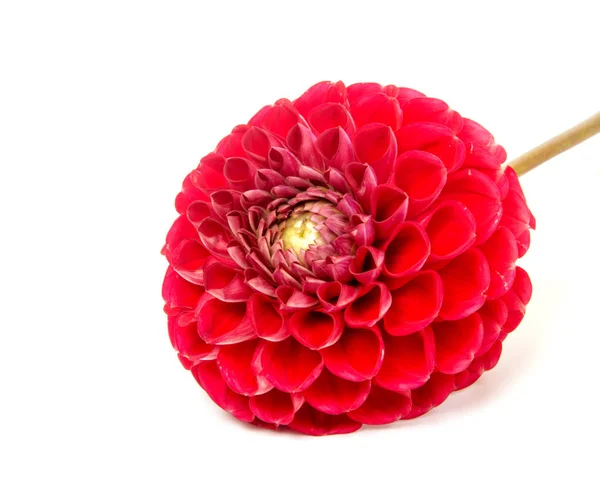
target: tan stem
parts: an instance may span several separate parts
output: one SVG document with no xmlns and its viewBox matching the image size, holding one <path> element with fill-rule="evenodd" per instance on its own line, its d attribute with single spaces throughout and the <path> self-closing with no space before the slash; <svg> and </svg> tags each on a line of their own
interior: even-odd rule
<svg viewBox="0 0 600 480">
<path fill-rule="evenodd" d="M 522 176 L 529 171 L 557 155 L 592 137 L 600 132 L 600 112 L 597 113 L 568 130 L 561 133 L 513 160 L 509 164 L 516 172 L 518 176 Z"/>
</svg>

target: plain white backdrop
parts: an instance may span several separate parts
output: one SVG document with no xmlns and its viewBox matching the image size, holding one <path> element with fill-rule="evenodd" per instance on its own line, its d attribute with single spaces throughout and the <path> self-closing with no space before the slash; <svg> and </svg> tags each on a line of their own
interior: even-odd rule
<svg viewBox="0 0 600 480">
<path fill-rule="evenodd" d="M 352 435 L 315 438 L 258 430 L 239 423 L 216 407 L 179 363 L 169 343 L 160 290 L 166 262 L 159 252 L 175 213 L 173 203 L 183 178 L 236 124 L 245 122 L 261 107 L 282 97 L 294 98 L 319 80 L 372 81 L 410 87 L 447 101 L 452 108 L 488 127 L 512 158 L 596 112 L 600 106 L 597 9 L 591 1 L 540 2 L 300 1 L 206 1 L 0 2 L 0 479 L 255 478 L 259 479 L 498 478 L 599 478 L 597 432 L 600 427 L 598 376 L 600 233 L 600 138 L 593 139 L 524 177 L 522 183 L 538 224 L 529 253 L 521 263 L 531 274 L 535 291 L 523 324 L 506 340 L 500 364 L 469 389 L 453 395 L 444 405 L 419 419 L 381 428 L 365 428 Z"/>
</svg>

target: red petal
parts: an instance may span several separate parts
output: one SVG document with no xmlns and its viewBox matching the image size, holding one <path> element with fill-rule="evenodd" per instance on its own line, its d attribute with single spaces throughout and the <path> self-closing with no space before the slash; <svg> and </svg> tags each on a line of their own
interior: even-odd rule
<svg viewBox="0 0 600 480">
<path fill-rule="evenodd" d="M 392 291 L 392 307 L 383 320 L 385 328 L 391 335 L 406 335 L 417 331 L 430 324 L 439 313 L 443 298 L 443 285 L 440 276 L 434 271 L 421 271 L 414 278 L 397 290 Z"/>
<path fill-rule="evenodd" d="M 265 422 L 271 423 L 277 425 L 287 425 L 292 421 L 297 410 L 303 405 L 303 400 L 299 395 L 282 392 L 276 389 L 272 389 L 267 393 L 250 398 L 249 404 L 250 408 L 257 417 Z"/>
<path fill-rule="evenodd" d="M 384 334 L 385 352 L 383 363 L 379 372 L 373 380 L 375 384 L 392 391 L 405 392 L 420 387 L 428 380 L 435 367 L 435 343 L 431 328 L 426 328 L 411 335 L 399 337 Z"/>
<path fill-rule="evenodd" d="M 252 369 L 252 362 L 258 342 L 258 340 L 253 340 L 234 345 L 221 346 L 217 358 L 217 362 L 223 379 L 228 386 L 235 392 L 243 395 L 250 396 L 261 394 L 272 389 L 272 386 L 262 377 L 256 377 Z"/>
<path fill-rule="evenodd" d="M 443 200 L 456 200 L 460 202 L 470 210 L 474 217 L 477 225 L 476 231 L 477 237 L 475 245 L 481 244 L 486 241 L 496 229 L 502 215 L 502 204 L 500 198 L 500 193 L 495 183 L 482 173 L 473 169 L 465 169 L 457 172 L 449 176 L 447 184 L 439 198 Z"/>
<path fill-rule="evenodd" d="M 318 105 L 329 102 L 345 103 L 346 97 L 346 88 L 342 81 L 334 83 L 328 81 L 324 81 L 313 86 L 292 103 L 296 107 L 303 117 L 307 118 L 311 110 Z"/>
<path fill-rule="evenodd" d="M 299 113 L 289 100 L 285 99 L 276 101 L 275 105 L 263 107 L 248 123 L 253 126 L 258 126 L 272 133 L 276 134 L 279 138 L 285 139 L 289 131 L 293 126 L 301 121 Z"/>
<path fill-rule="evenodd" d="M 476 358 L 468 368 L 456 375 L 455 381 L 457 390 L 466 388 L 475 382 L 487 370 L 494 368 L 500 357 L 502 350 L 502 343 L 497 340 L 483 356 Z"/>
<path fill-rule="evenodd" d="M 446 320 L 453 320 L 465 317 L 478 310 L 483 304 L 486 298 L 485 294 L 490 284 L 490 273 L 488 264 L 483 254 L 475 248 L 471 248 L 453 260 L 439 271 L 444 287 L 444 300 L 439 316 Z"/>
<path fill-rule="evenodd" d="M 353 134 L 355 129 L 353 120 L 349 113 L 344 106 L 339 103 L 330 102 L 319 105 L 312 110 L 308 116 L 308 121 L 313 130 L 318 134 L 319 134 L 329 129 L 339 127 L 345 130 L 349 135 Z"/>
<path fill-rule="evenodd" d="M 513 331 L 520 323 L 524 317 L 527 303 L 529 302 L 532 294 L 532 286 L 528 274 L 521 267 L 517 267 L 515 279 L 513 286 L 501 299 L 506 305 L 508 309 L 508 318 L 503 328 L 503 333 L 499 338 L 504 339 L 505 335 Z"/>
<path fill-rule="evenodd" d="M 197 237 L 197 229 L 202 221 L 206 218 L 211 217 L 212 213 L 212 209 L 209 203 L 205 201 L 199 200 L 190 203 L 187 208 L 186 215 L 188 220 L 194 228 L 194 236 Z"/>
<path fill-rule="evenodd" d="M 390 391 L 373 385 L 368 398 L 358 409 L 348 413 L 348 416 L 354 420 L 364 424 L 377 425 L 392 423 L 400 419 L 409 413 L 411 408 L 411 402 L 410 395 Z"/>
<path fill-rule="evenodd" d="M 325 170 L 325 159 L 317 147 L 315 135 L 305 126 L 298 124 L 291 129 L 287 137 L 287 143 L 291 151 L 294 152 L 302 164 L 320 170 Z"/>
<path fill-rule="evenodd" d="M 358 383 L 339 378 L 325 369 L 318 378 L 303 394 L 306 401 L 314 408 L 322 412 L 333 415 L 337 415 L 348 412 L 357 408 L 363 403 L 369 394 L 370 388 L 370 381 L 366 380 Z"/>
<path fill-rule="evenodd" d="M 377 176 L 378 183 L 384 183 L 388 180 L 395 160 L 397 156 L 398 150 L 395 137 L 391 128 L 385 125 L 378 123 L 372 123 L 364 126 L 357 131 L 353 139 L 354 148 L 357 156 L 361 162 L 368 164 L 373 168 Z"/>
<path fill-rule="evenodd" d="M 371 213 L 375 221 L 375 229 L 376 239 L 381 241 L 387 238 L 397 227 L 397 226 L 405 221 L 409 207 L 409 201 L 406 193 L 393 185 L 381 184 L 374 189 L 371 198 Z"/>
<path fill-rule="evenodd" d="M 396 98 L 391 97 L 383 93 L 375 93 L 371 95 L 364 96 L 350 106 L 351 112 L 357 127 L 361 127 L 368 124 L 377 123 L 383 124 L 390 127 L 394 131 L 401 127 L 402 121 L 402 111 Z"/>
<path fill-rule="evenodd" d="M 353 301 L 354 301 L 358 293 L 357 288 L 349 285 L 344 284 L 337 282 L 327 282 L 322 284 L 317 288 L 316 293 L 325 312 L 332 312 L 341 310 Z"/>
<path fill-rule="evenodd" d="M 286 310 L 291 311 L 305 309 L 316 305 L 320 302 L 316 297 L 308 295 L 295 289 L 294 287 L 284 285 L 277 288 L 276 293 L 277 297 L 281 302 Z"/>
<path fill-rule="evenodd" d="M 302 407 L 296 414 L 293 421 L 288 426 L 299 433 L 317 436 L 350 433 L 359 429 L 363 425 L 352 420 L 345 414 L 333 416 L 320 412 L 309 405 L 305 403 Z"/>
<path fill-rule="evenodd" d="M 326 164 L 339 170 L 343 171 L 346 166 L 351 163 L 356 161 L 353 145 L 348 134 L 340 127 L 325 130 L 317 139 L 317 147 L 322 156 L 326 159 Z"/>
<path fill-rule="evenodd" d="M 202 362 L 192 369 L 193 374 L 199 384 L 208 394 L 213 401 L 222 408 L 230 413 L 240 420 L 250 422 L 254 419 L 254 415 L 248 405 L 248 398 L 238 394 L 229 389 L 229 388 L 223 380 L 215 362 Z"/>
<path fill-rule="evenodd" d="M 450 259 L 455 257 L 467 250 L 475 242 L 476 236 L 476 223 L 474 218 L 470 211 L 463 205 L 456 201 L 447 201 L 439 204 L 421 221 L 421 225 L 425 226 L 428 237 L 431 243 L 431 255 L 429 261 L 433 262 Z"/>
<path fill-rule="evenodd" d="M 274 147 L 270 150 L 268 159 L 270 168 L 280 173 L 285 177 L 293 176 L 297 175 L 300 165 L 301 165 L 298 159 L 290 152 L 286 149 Z"/>
<path fill-rule="evenodd" d="M 347 165 L 345 169 L 346 178 L 356 198 L 363 208 L 369 207 L 373 190 L 377 185 L 377 178 L 372 167 L 362 163 L 355 162 Z M 348 212 L 342 212 L 349 216 Z"/>
<path fill-rule="evenodd" d="M 446 103 L 438 99 L 426 97 L 415 97 L 403 103 L 402 106 L 404 117 L 403 123 L 406 124 L 425 121 L 432 122 L 444 125 L 450 128 L 456 133 L 460 132 L 463 127 L 463 119 L 458 113 L 450 109 Z"/>
<path fill-rule="evenodd" d="M 202 158 L 197 169 L 190 174 L 191 181 L 194 185 L 205 193 L 209 194 L 216 190 L 227 188 L 227 181 L 223 174 L 223 171 L 225 163 L 225 158 L 218 154 L 212 153 Z"/>
<path fill-rule="evenodd" d="M 403 419 L 410 419 L 420 416 L 444 402 L 455 389 L 454 376 L 435 372 L 431 377 L 427 383 L 421 387 L 411 392 L 412 400 L 413 404 L 410 413 Z"/>
<path fill-rule="evenodd" d="M 516 174 L 512 168 L 506 167 L 505 172 L 509 185 L 509 190 L 507 195 L 503 202 L 503 207 L 504 211 L 500 223 L 510 229 L 517 240 L 518 251 L 519 257 L 524 255 L 529 247 L 529 228 L 535 228 L 535 220 L 528 207 Z"/>
<path fill-rule="evenodd" d="M 412 222 L 404 222 L 381 248 L 385 255 L 385 259 L 383 271 L 388 276 L 394 278 L 402 277 L 416 272 L 425 264 L 430 252 L 430 244 L 424 229 L 416 223 Z"/>
<path fill-rule="evenodd" d="M 174 222 L 166 236 L 166 241 L 161 253 L 165 255 L 170 264 L 172 263 L 173 253 L 181 242 L 187 239 L 198 239 L 198 234 L 196 229 L 190 222 L 185 215 L 181 215 Z"/>
<path fill-rule="evenodd" d="M 198 232 L 201 240 L 206 249 L 214 255 L 219 257 L 230 265 L 232 263 L 227 250 L 227 245 L 232 239 L 230 232 L 221 224 L 212 218 L 205 218 L 200 224 L 198 228 Z"/>
<path fill-rule="evenodd" d="M 290 319 L 290 330 L 293 336 L 301 343 L 310 349 L 317 350 L 327 347 L 335 343 L 341 335 L 344 327 L 340 313 L 327 313 L 315 311 L 301 311 L 293 314 Z"/>
<path fill-rule="evenodd" d="M 370 379 L 379 371 L 383 358 L 383 341 L 378 328 L 371 329 L 346 329 L 336 344 L 321 351 L 327 369 L 338 377 L 357 382 Z"/>
<path fill-rule="evenodd" d="M 467 118 L 464 118 L 463 128 L 458 135 L 463 142 L 476 144 L 485 147 L 491 146 L 494 142 L 494 138 L 490 132 L 476 122 Z"/>
<path fill-rule="evenodd" d="M 240 302 L 247 301 L 252 294 L 252 290 L 248 286 L 242 274 L 232 269 L 215 259 L 208 262 L 204 269 L 204 275 L 205 289 L 215 297 L 225 302 Z"/>
<path fill-rule="evenodd" d="M 256 188 L 255 179 L 257 168 L 252 162 L 244 158 L 238 157 L 232 157 L 227 159 L 224 168 L 224 174 L 231 188 L 240 192 L 244 192 Z"/>
<path fill-rule="evenodd" d="M 504 302 L 500 300 L 494 300 L 490 301 L 487 301 L 481 309 L 477 312 L 481 318 L 484 330 L 482 345 L 476 354 L 476 357 L 480 357 L 487 352 L 500 336 L 503 326 L 506 322 L 508 317 L 508 310 Z"/>
<path fill-rule="evenodd" d="M 200 301 L 197 310 L 196 315 L 198 322 L 198 333 L 207 343 L 221 345 L 238 343 L 255 337 L 252 327 L 246 315 L 246 303 L 229 303 L 223 302 L 209 294 L 207 292 Z"/>
<path fill-rule="evenodd" d="M 391 295 L 386 285 L 378 282 L 363 286 L 358 298 L 348 306 L 344 312 L 344 319 L 347 324 L 352 327 L 369 327 L 375 325 L 388 311 L 392 303 Z"/>
<path fill-rule="evenodd" d="M 289 326 L 287 321 L 276 307 L 276 303 L 264 295 L 256 294 L 251 297 L 248 306 L 248 312 L 251 323 L 257 336 L 272 342 L 280 341 L 290 336 Z"/>
<path fill-rule="evenodd" d="M 410 99 L 424 97 L 426 96 L 422 93 L 413 89 L 402 87 L 396 89 L 396 97 L 399 103 L 402 108 Z"/>
<path fill-rule="evenodd" d="M 487 242 L 480 247 L 486 258 L 489 264 L 491 277 L 490 286 L 486 294 L 488 299 L 498 298 L 510 289 L 514 281 L 516 273 L 516 263 L 518 252 L 516 241 L 512 233 L 506 227 L 500 226 L 494 233 Z"/>
<path fill-rule="evenodd" d="M 460 320 L 449 322 L 437 322 L 432 325 L 435 337 L 436 347 L 436 362 L 438 370 L 443 373 L 450 374 L 458 373 L 466 368 L 471 362 L 481 346 L 483 338 L 483 326 L 481 318 L 477 312 L 468 317 Z"/>
<path fill-rule="evenodd" d="M 195 308 L 201 296 L 204 292 L 204 288 L 189 282 L 184 279 L 169 266 L 166 272 L 162 288 L 162 295 L 167 305 L 173 308 L 187 308 L 191 309 Z"/>
<path fill-rule="evenodd" d="M 226 158 L 229 157 L 245 157 L 246 154 L 241 144 L 244 135 L 250 127 L 247 125 L 238 125 L 233 129 L 231 134 L 222 139 L 219 143 L 215 152 Z"/>
<path fill-rule="evenodd" d="M 323 361 L 319 352 L 310 350 L 299 343 L 291 337 L 280 342 L 274 343 L 263 341 L 256 352 L 260 359 L 257 373 L 264 375 L 270 383 L 280 390 L 287 392 L 299 392 L 305 390 L 316 380 L 323 368 Z"/>
<path fill-rule="evenodd" d="M 368 246 L 360 246 L 356 252 L 353 260 L 349 268 L 350 273 L 355 277 L 355 279 L 364 284 L 369 284 L 375 281 L 379 276 L 382 270 L 384 261 L 384 253 L 374 247 Z"/>
<path fill-rule="evenodd" d="M 397 158 L 394 166 L 393 179 L 393 183 L 407 194 L 409 198 L 408 207 L 409 216 L 413 216 L 423 210 L 433 202 L 438 196 L 446 183 L 447 177 L 447 171 L 441 160 L 437 157 L 427 152 L 412 150 L 402 154 Z"/>
<path fill-rule="evenodd" d="M 203 360 L 212 360 L 216 358 L 219 347 L 206 344 L 199 336 L 197 330 L 197 325 L 193 318 L 193 311 L 187 311 L 174 315 L 169 315 L 168 320 L 168 327 L 170 339 L 173 347 L 176 350 L 193 365 Z"/>
<path fill-rule="evenodd" d="M 347 87 L 347 93 L 348 101 L 351 106 L 356 104 L 358 102 L 364 97 L 369 96 L 373 94 L 383 92 L 383 87 L 379 84 L 372 82 L 367 83 L 359 83 L 353 84 Z"/>
<path fill-rule="evenodd" d="M 272 147 L 277 147 L 281 146 L 281 142 L 272 134 L 264 130 L 257 127 L 251 127 L 244 135 L 242 139 L 242 147 L 249 157 L 257 166 L 264 167 L 268 166 L 267 158 Z"/>
<path fill-rule="evenodd" d="M 194 239 L 186 239 L 179 244 L 172 254 L 171 264 L 176 272 L 189 282 L 199 285 L 204 285 L 204 272 L 202 267 L 210 256 L 210 253 L 204 248 L 200 242 Z"/>
</svg>

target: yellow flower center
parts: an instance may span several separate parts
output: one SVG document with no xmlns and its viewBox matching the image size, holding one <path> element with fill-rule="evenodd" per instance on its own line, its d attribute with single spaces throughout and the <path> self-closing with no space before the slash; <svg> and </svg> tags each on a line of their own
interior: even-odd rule
<svg viewBox="0 0 600 480">
<path fill-rule="evenodd" d="M 308 250 L 310 245 L 319 243 L 321 239 L 320 233 L 315 229 L 316 225 L 310 218 L 313 214 L 310 212 L 305 212 L 288 219 L 280 224 L 281 232 L 281 238 L 285 249 L 291 249 L 298 255 L 301 250 Z"/>
</svg>

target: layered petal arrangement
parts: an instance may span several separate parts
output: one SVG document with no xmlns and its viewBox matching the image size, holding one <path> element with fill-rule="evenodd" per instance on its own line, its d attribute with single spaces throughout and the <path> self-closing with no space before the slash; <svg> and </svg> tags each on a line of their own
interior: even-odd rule
<svg viewBox="0 0 600 480">
<path fill-rule="evenodd" d="M 378 425 L 418 417 L 442 403 L 452 392 L 467 387 L 498 362 L 504 338 L 520 324 L 532 293 L 528 274 L 515 263 L 527 251 L 535 221 L 527 205 L 516 174 L 510 167 L 503 168 L 506 152 L 482 126 L 450 109 L 446 103 L 410 89 L 369 83 L 350 85 L 321 81 L 293 102 L 283 99 L 263 108 L 246 125 L 238 125 L 185 179 L 175 205 L 180 216 L 169 231 L 163 251 L 169 263 L 163 287 L 170 339 L 181 361 L 216 404 L 240 420 L 271 428 L 288 428 L 311 435 L 350 433 L 365 424 Z"/>
</svg>

